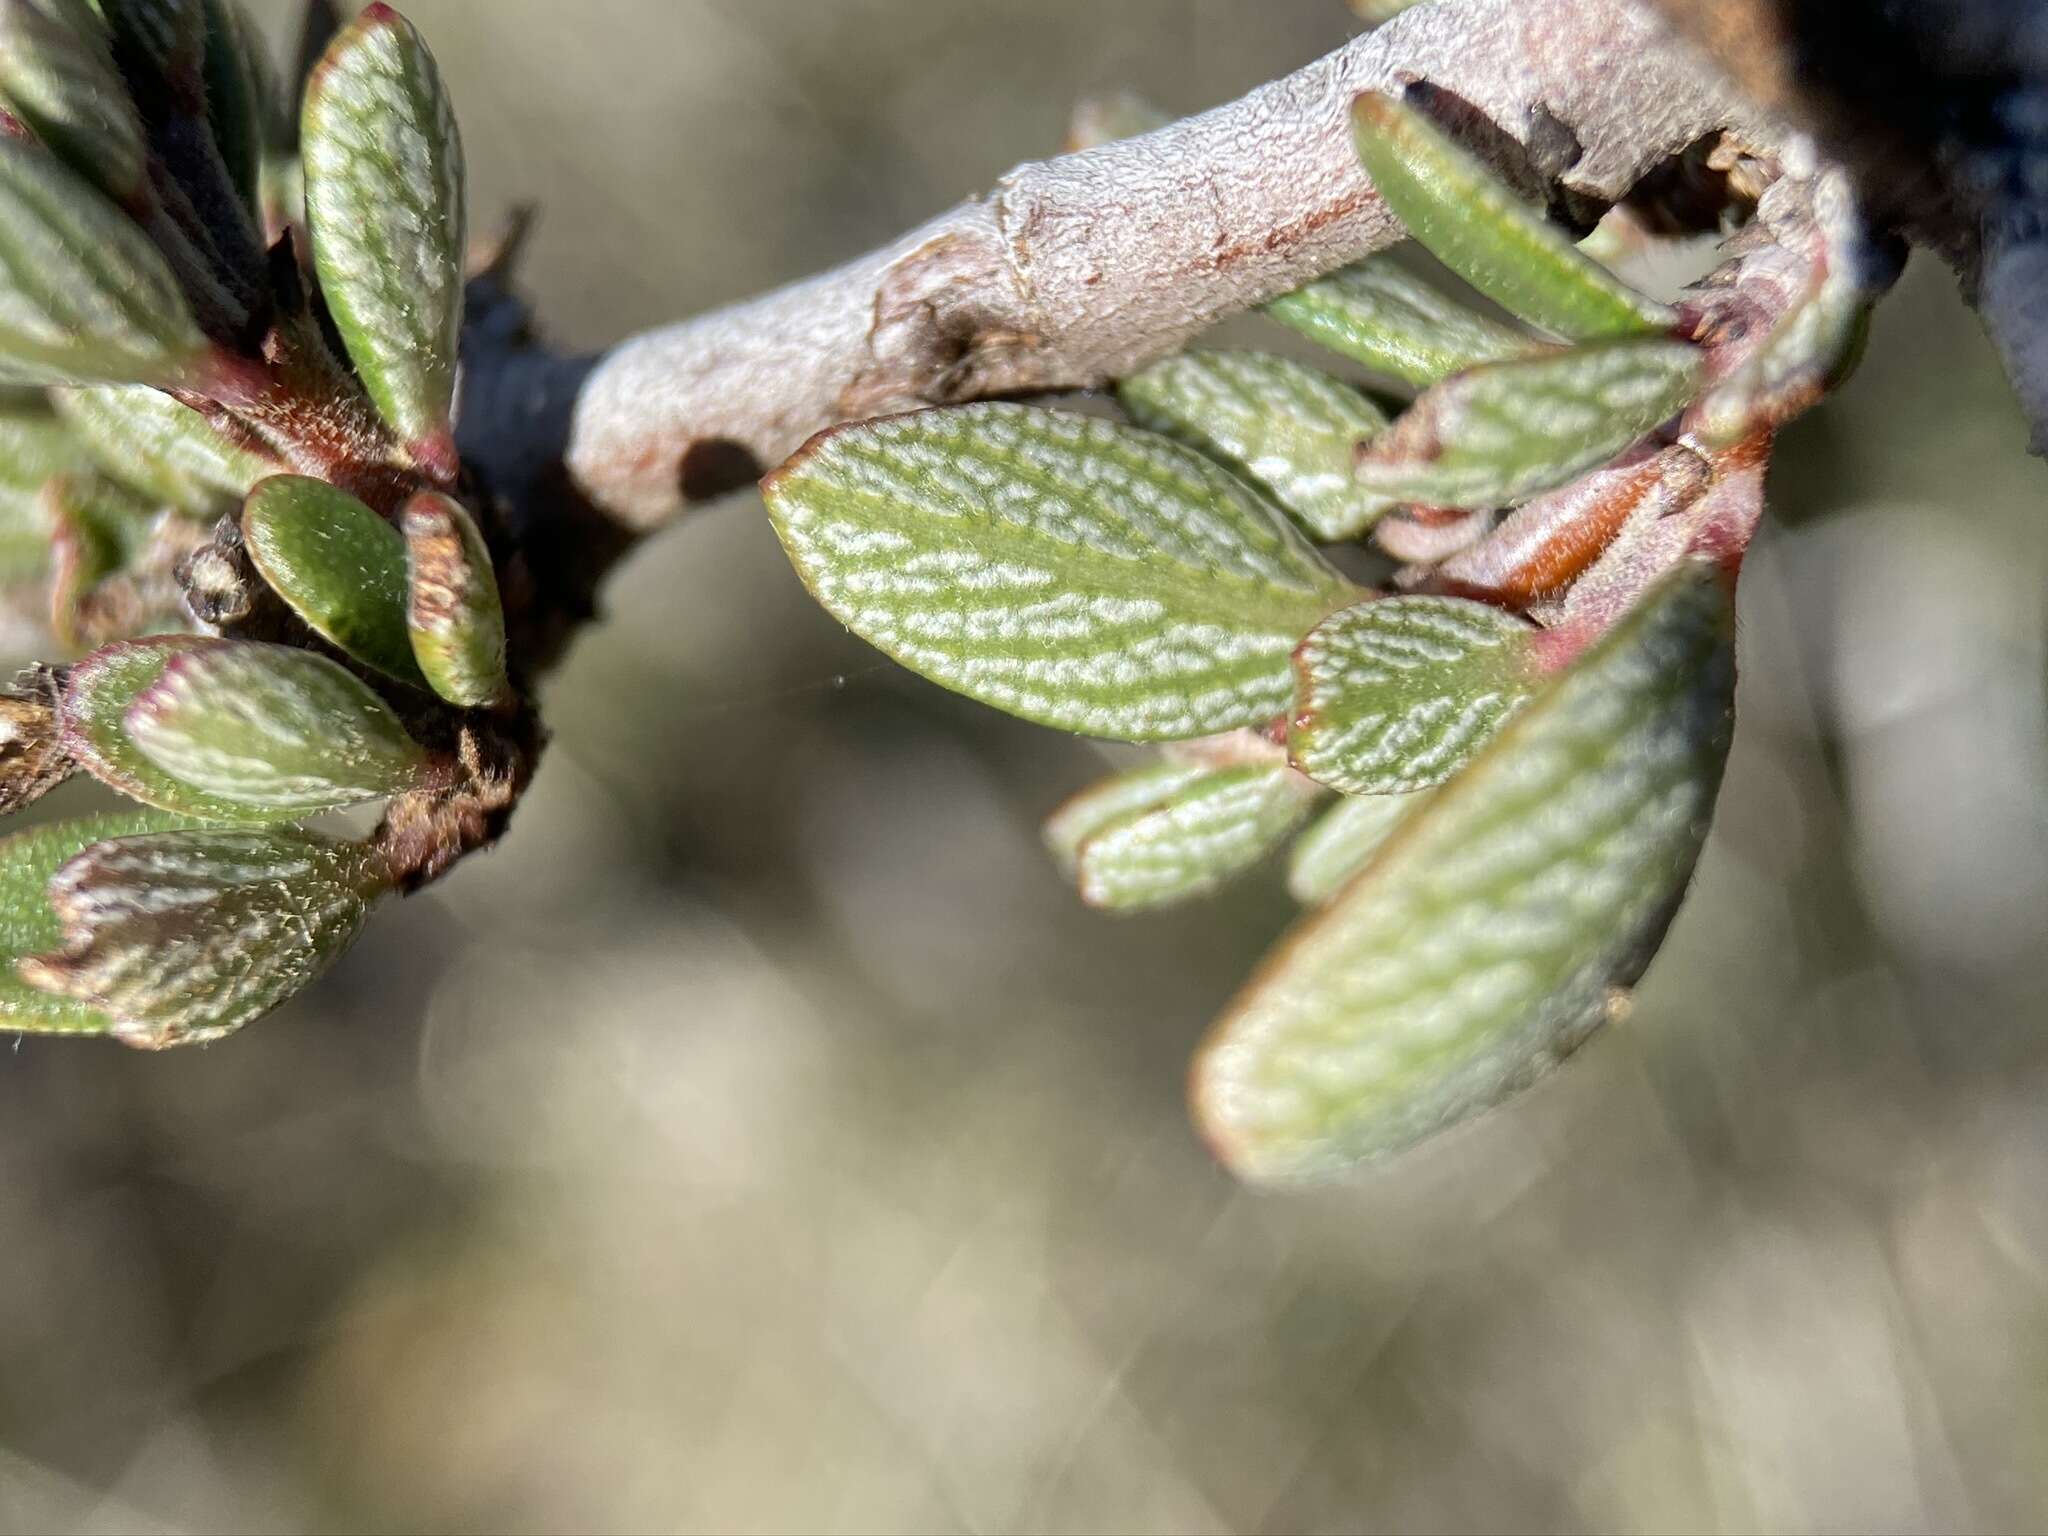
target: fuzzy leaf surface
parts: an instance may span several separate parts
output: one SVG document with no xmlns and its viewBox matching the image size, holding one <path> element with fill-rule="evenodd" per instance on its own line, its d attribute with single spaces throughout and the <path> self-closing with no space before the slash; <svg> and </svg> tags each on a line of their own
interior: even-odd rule
<svg viewBox="0 0 2048 1536">
<path fill-rule="evenodd" d="M 124 200 L 143 185 L 146 150 L 141 122 L 114 62 L 105 25 L 86 0 L 0 0 L 0 105 L 27 124 L 51 150 L 110 197 Z"/>
<path fill-rule="evenodd" d="M 301 118 L 301 151 L 316 270 L 342 338 L 379 412 L 430 472 L 452 480 L 455 467 L 450 427 L 463 301 L 462 266 L 466 240 L 463 158 L 454 112 L 431 54 L 413 25 L 384 4 L 373 4 L 335 38 L 308 82 Z"/>
<path fill-rule="evenodd" d="M 1296 768 L 1317 781 L 1352 795 L 1396 794 L 1437 785 L 1454 774 L 1525 700 L 1538 684 L 1531 643 L 1536 631 L 1520 619 L 1482 603 L 1441 596 L 1395 596 L 1362 603 L 1332 616 L 1305 637 L 1296 653 L 1297 697 L 1288 732 L 1288 750 Z"/>
<path fill-rule="evenodd" d="M 406 617 L 412 655 L 432 689 L 445 700 L 465 708 L 481 707 L 510 696 L 503 611 L 490 554 L 480 530 L 463 505 L 440 493 L 422 492 L 409 499 L 401 518 L 407 577 Z"/>
<path fill-rule="evenodd" d="M 426 756 L 383 700 L 339 665 L 310 651 L 256 642 L 230 641 L 185 650 L 170 658 L 159 677 L 136 696 L 122 720 L 127 734 L 145 758 L 168 775 L 211 796 L 275 813 L 298 816 L 390 796 L 420 782 Z"/>
<path fill-rule="evenodd" d="M 1517 196 L 1422 112 L 1391 96 L 1368 93 L 1353 103 L 1354 143 L 1363 166 L 1387 204 L 1413 237 L 1462 279 L 1512 313 L 1567 339 L 1583 340 L 1667 331 L 1676 321 L 1675 312 L 1633 289 L 1578 250 L 1562 231 Z"/>
<path fill-rule="evenodd" d="M 1172 783 L 1165 776 L 1139 775 L 1150 795 L 1094 824 L 1074 846 L 1071 871 L 1084 902 L 1110 911 L 1156 908 L 1206 894 L 1267 856 L 1302 822 L 1317 793 L 1282 762 L 1199 770 L 1184 782 Z M 1106 800 L 1121 800 L 1140 787 L 1112 781 L 1095 792 Z"/>
<path fill-rule="evenodd" d="M 125 715 L 138 696 L 159 680 L 173 658 L 191 651 L 219 646 L 226 643 L 193 636 L 157 636 L 103 646 L 70 668 L 58 712 L 63 746 L 82 768 L 118 792 L 158 808 L 210 821 L 256 823 L 286 819 L 281 813 L 208 793 L 167 773 L 141 752 L 125 730 Z"/>
<path fill-rule="evenodd" d="M 150 386 L 116 385 L 51 391 L 57 409 L 106 472 L 137 491 L 193 515 L 216 514 L 245 495 L 257 481 L 278 471 L 278 464 L 221 436 L 197 410 Z"/>
<path fill-rule="evenodd" d="M 126 1044 L 151 1050 L 221 1038 L 279 1005 L 327 968 L 353 942 L 376 896 L 389 887 L 387 868 L 370 848 L 293 830 L 185 831 L 125 837 L 95 843 L 62 864 L 48 885 L 62 939 L 21 965 L 22 978 L 34 987 L 80 1004 L 110 1020 L 109 1033 Z"/>
<path fill-rule="evenodd" d="M 1175 437 L 1219 459 L 1260 488 L 1320 540 L 1356 538 L 1394 503 L 1360 489 L 1353 474 L 1354 448 L 1387 425 L 1387 417 L 1360 392 L 1315 369 L 1270 353 L 1216 351 L 1179 354 L 1120 382 L 1118 398 L 1140 426 Z"/>
<path fill-rule="evenodd" d="M 1265 721 L 1285 710 L 1292 692 L 1287 653 L 1313 624 L 1356 593 L 1275 510 L 1222 468 L 1167 438 L 1114 423 L 1014 405 L 989 403 L 861 423 L 820 434 L 764 484 L 769 511 L 788 554 L 817 600 L 855 632 L 914 671 L 1008 713 L 1063 729 L 1127 740 L 1187 738 Z"/>
<path fill-rule="evenodd" d="M 1305 906 L 1321 905 L 1339 892 L 1374 855 L 1404 818 L 1426 801 L 1431 791 L 1415 791 L 1401 794 L 1345 796 L 1304 830 L 1290 850 L 1287 883 L 1289 894 Z"/>
<path fill-rule="evenodd" d="M 1152 807 L 1212 772 L 1207 764 L 1168 759 L 1103 779 L 1067 799 L 1046 821 L 1042 830 L 1043 841 L 1059 869 L 1071 880 L 1077 874 L 1079 850 L 1088 838 L 1118 820 Z"/>
<path fill-rule="evenodd" d="M 1465 368 L 1542 352 L 1546 346 L 1518 330 L 1462 305 L 1423 279 L 1386 258 L 1370 258 L 1268 302 L 1264 310 L 1270 317 L 1376 372 L 1425 388 Z"/>
<path fill-rule="evenodd" d="M 35 826 L 0 839 L 0 1032 L 88 1035 L 109 1033 L 113 1022 L 105 1013 L 77 999 L 54 995 L 27 984 L 16 970 L 21 960 L 57 947 L 62 938 L 61 922 L 48 897 L 47 884 L 60 866 L 86 848 L 107 839 L 190 827 L 190 820 L 155 810 L 134 809 Z"/>
<path fill-rule="evenodd" d="M 1559 486 L 1619 453 L 1683 408 L 1699 390 L 1703 353 L 1686 342 L 1646 338 L 1592 344 L 1546 355 L 1478 367 L 1453 376 L 1424 393 L 1390 428 L 1360 451 L 1358 481 L 1372 491 L 1404 501 L 1465 508 L 1498 507 Z"/>
<path fill-rule="evenodd" d="M 1571 1054 L 1609 1013 L 1618 989 L 1633 984 L 1660 941 L 1703 843 L 1729 743 L 1734 673 L 1732 597 L 1719 568 L 1695 562 L 1681 568 L 1521 713 L 1465 771 L 1405 822 L 1339 897 L 1295 926 L 1227 1012 L 1195 1065 L 1196 1110 L 1213 1147 L 1239 1175 L 1259 1182 L 1322 1178 L 1407 1146 L 1508 1096 Z"/>
<path fill-rule="evenodd" d="M 423 680 L 406 629 L 406 549 L 399 531 L 359 499 L 323 481 L 295 475 L 274 475 L 259 482 L 244 504 L 241 520 L 247 554 L 272 588 L 316 632 L 356 660 L 417 687 Z"/>
<path fill-rule="evenodd" d="M 184 297 L 162 256 L 137 227 L 88 183 L 41 148 L 0 136 L 0 364 L 19 379 L 45 384 L 173 381 L 187 374 L 205 356 L 208 345 L 192 318 Z"/>
</svg>

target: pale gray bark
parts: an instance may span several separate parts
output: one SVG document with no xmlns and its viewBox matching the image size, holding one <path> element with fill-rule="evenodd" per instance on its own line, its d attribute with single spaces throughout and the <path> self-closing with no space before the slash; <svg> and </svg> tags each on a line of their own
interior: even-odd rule
<svg viewBox="0 0 2048 1536">
<path fill-rule="evenodd" d="M 661 525 L 684 507 L 686 455 L 772 467 L 813 433 L 842 420 L 976 397 L 1098 385 L 1178 346 L 1213 323 L 1393 242 L 1399 231 L 1355 162 L 1347 107 L 1358 92 L 1426 80 L 1463 98 L 1526 150 L 1536 166 L 1571 190 L 1611 201 L 1661 159 L 1724 126 L 1765 148 L 1780 135 L 1695 52 L 1633 0 L 1437 0 L 1234 102 L 1137 138 L 1015 168 L 987 195 L 964 202 L 887 247 L 814 279 L 630 340 L 601 360 L 580 384 L 564 459 L 573 484 L 607 519 L 637 532 Z"/>
</svg>

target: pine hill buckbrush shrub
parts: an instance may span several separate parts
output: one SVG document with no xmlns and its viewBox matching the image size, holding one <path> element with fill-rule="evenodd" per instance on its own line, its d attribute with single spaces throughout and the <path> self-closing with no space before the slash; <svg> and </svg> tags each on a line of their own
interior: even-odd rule
<svg viewBox="0 0 2048 1536">
<path fill-rule="evenodd" d="M 1020 719 L 1111 741 L 1158 743 L 1158 759 L 1079 793 L 1046 823 L 1049 852 L 1092 906 L 1137 911 L 1200 896 L 1284 848 L 1302 914 L 1220 1020 L 1194 1063 L 1196 1117 L 1221 1159 L 1246 1179 L 1288 1182 L 1337 1174 L 1492 1106 L 1569 1055 L 1622 1007 L 1677 908 L 1707 832 L 1732 731 L 1734 586 L 1759 517 L 1774 431 L 1841 380 L 1899 252 L 1863 227 L 1838 172 L 1768 177 L 1725 155 L 1721 264 L 1669 304 L 1639 293 L 1566 232 L 1463 147 L 1417 92 L 1361 94 L 1351 106 L 1358 160 L 1407 233 L 1489 308 L 1382 254 L 1268 302 L 1266 317 L 1413 396 L 1396 410 L 1336 373 L 1264 351 L 1184 351 L 1119 381 L 1121 419 L 991 400 L 854 422 L 820 433 L 762 483 L 773 525 L 804 584 L 833 616 L 908 669 Z M 159 1047 L 220 1038 L 285 1000 L 344 951 L 380 898 L 417 889 L 502 833 L 544 743 L 529 688 L 556 632 L 522 548 L 457 452 L 454 431 L 467 253 L 460 137 L 431 55 L 409 22 L 376 4 L 318 48 L 293 114 L 234 0 L 0 0 L 0 575 L 16 595 L 33 587 L 68 661 L 33 668 L 0 703 L 0 811 L 84 772 L 137 806 L 16 832 L 0 848 L 0 1026 Z M 1085 139 L 1146 130 L 1152 114 L 1128 98 L 1095 113 Z M 365 835 L 305 823 L 374 803 L 382 816 Z"/>
</svg>

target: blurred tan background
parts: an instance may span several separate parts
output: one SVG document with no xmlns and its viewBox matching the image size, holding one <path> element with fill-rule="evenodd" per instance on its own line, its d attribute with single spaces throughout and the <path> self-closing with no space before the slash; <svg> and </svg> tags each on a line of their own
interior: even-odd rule
<svg viewBox="0 0 2048 1536">
<path fill-rule="evenodd" d="M 1512 1108 L 1339 1191 L 1249 1194 L 1215 1171 L 1185 1122 L 1181 1078 L 1197 1034 L 1289 913 L 1273 871 L 1208 906 L 1121 922 L 1082 911 L 1036 848 L 1037 818 L 1101 768 L 1094 748 L 966 705 L 879 662 L 803 598 L 752 495 L 733 496 L 638 554 L 549 692 L 556 744 L 510 840 L 432 893 L 389 912 L 313 996 L 222 1046 L 160 1057 L 30 1040 L 0 1052 L 0 1529 L 918 1530 L 1995 1529 L 2048 1524 L 2048 488 L 1983 341 L 1941 272 L 1916 262 L 1848 391 L 1789 434 L 1773 484 L 1774 520 L 1743 584 L 1743 717 L 1714 843 L 1632 1022 Z M 964 6 L 918 0 L 412 0 L 462 111 L 479 226 L 519 196 L 544 203 L 528 274 L 556 336 L 589 347 L 849 256 L 1057 143 L 1074 96 L 1127 85 L 1177 111 L 1206 107 L 1338 44 L 1353 24 L 1337 0 Z"/>
</svg>

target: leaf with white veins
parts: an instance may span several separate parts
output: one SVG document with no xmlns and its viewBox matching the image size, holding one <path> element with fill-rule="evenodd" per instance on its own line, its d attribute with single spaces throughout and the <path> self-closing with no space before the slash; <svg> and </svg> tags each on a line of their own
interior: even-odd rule
<svg viewBox="0 0 2048 1536">
<path fill-rule="evenodd" d="M 1402 1148 L 1496 1103 L 1531 1082 L 1581 1045 L 1647 965 L 1679 900 L 1704 839 L 1729 744 L 1733 687 L 1733 605 L 1725 572 L 1695 561 L 1675 573 L 1539 696 L 1461 774 L 1404 823 L 1336 900 L 1301 921 L 1241 993 L 1196 1060 L 1196 1111 L 1212 1147 L 1239 1176 L 1265 1183 L 1325 1178 Z"/>
<path fill-rule="evenodd" d="M 1189 352 L 1166 359 L 1119 383 L 1118 398 L 1140 426 L 1176 437 L 1214 456 L 1261 488 L 1320 540 L 1357 537 L 1394 503 L 1359 488 L 1353 473 L 1355 447 L 1388 424 L 1383 412 L 1358 391 L 1313 368 L 1268 353 Z"/>
<path fill-rule="evenodd" d="M 1072 840 L 1072 854 L 1063 860 L 1087 904 L 1109 910 L 1151 909 L 1207 894 L 1269 854 L 1298 826 L 1317 797 L 1317 791 L 1279 761 L 1195 770 L 1190 777 L 1177 764 L 1111 781 L 1085 794 L 1087 825 L 1076 827 L 1081 809 L 1071 803 L 1046 831 L 1056 851 Z"/>
<path fill-rule="evenodd" d="M 314 259 L 323 292 L 372 401 L 424 470 L 450 482 L 458 469 L 451 427 L 463 299 L 462 264 L 466 239 L 463 160 L 456 120 L 432 55 L 411 23 L 382 3 L 371 5 L 333 41 L 308 82 L 302 113 L 301 150 Z"/>
<path fill-rule="evenodd" d="M 93 844 L 66 862 L 49 882 L 49 900 L 62 925 L 61 943 L 20 963 L 20 976 L 33 987 L 83 1004 L 110 1019 L 110 1033 L 125 1044 L 151 1050 L 220 1038 L 277 1007 L 328 967 L 353 941 L 374 900 L 392 885 L 387 865 L 370 847 L 288 830 L 240 831 L 209 830 L 125 837 Z"/>
<path fill-rule="evenodd" d="M 45 384 L 177 381 L 194 373 L 210 349 L 164 259 L 139 228 L 84 180 L 41 148 L 0 136 L 0 362 L 15 378 Z"/>
<path fill-rule="evenodd" d="M 132 809 L 41 825 L 0 838 L 0 1032 L 94 1035 L 109 1033 L 113 1021 L 103 1012 L 75 998 L 54 995 L 27 984 L 16 970 L 21 960 L 59 946 L 63 935 L 58 915 L 48 898 L 47 884 L 60 866 L 86 848 L 109 839 L 190 827 L 190 820 L 160 811 Z"/>
<path fill-rule="evenodd" d="M 1266 304 L 1268 316 L 1374 371 L 1424 387 L 1472 366 L 1541 353 L 1547 344 L 1456 302 L 1432 285 L 1385 257 L 1375 257 L 1328 275 Z"/>
<path fill-rule="evenodd" d="M 87 0 L 0 0 L 0 106 L 22 120 L 50 149 L 116 201 L 129 199 L 143 187 L 146 150 L 141 122 L 113 60 L 106 27 Z"/>
<path fill-rule="evenodd" d="M 1394 794 L 1439 784 L 1456 772 L 1525 700 L 1539 680 L 1532 645 L 1536 630 L 1518 618 L 1482 603 L 1441 596 L 1395 596 L 1368 601 L 1334 614 L 1306 636 L 1296 652 L 1297 696 L 1288 731 L 1288 750 L 1296 767 L 1318 782 L 1354 795 Z"/>
<path fill-rule="evenodd" d="M 818 436 L 763 484 L 771 516 L 795 567 L 818 600 L 851 629 L 908 667 L 995 708 L 1051 726 L 1125 740 L 1186 738 L 1267 721 L 1285 710 L 1293 692 L 1287 658 L 1300 635 L 1358 594 L 1275 511 L 1224 469 L 1164 437 L 1105 421 L 1014 405 L 988 403 L 843 426 Z"/>
<path fill-rule="evenodd" d="M 428 765 L 425 753 L 378 695 L 336 663 L 309 651 L 258 642 L 230 641 L 186 650 L 172 656 L 159 677 L 136 696 L 123 718 L 124 730 L 145 758 L 174 779 L 230 802 L 296 816 L 386 797 L 418 785 Z"/>
<path fill-rule="evenodd" d="M 1457 374 L 1425 392 L 1394 424 L 1360 451 L 1356 477 L 1365 488 L 1396 499 L 1446 507 L 1499 507 L 1566 483 L 1644 437 L 1691 401 L 1700 384 L 1704 354 L 1691 344 L 1655 338 L 1589 344 L 1543 356 L 1482 366 Z"/>
<path fill-rule="evenodd" d="M 136 490 L 194 516 L 220 512 L 225 504 L 240 500 L 257 481 L 281 468 L 276 462 L 227 440 L 196 410 L 157 389 L 139 384 L 52 390 L 52 401 L 107 474 Z"/>
</svg>

